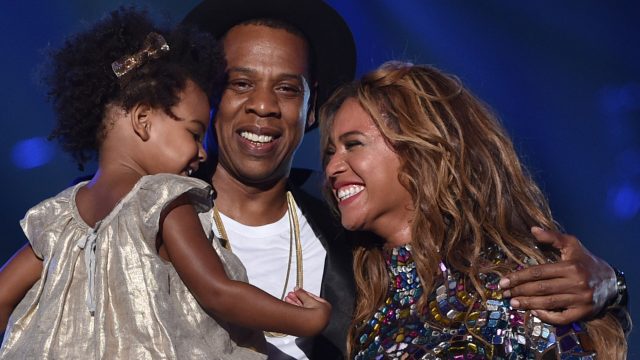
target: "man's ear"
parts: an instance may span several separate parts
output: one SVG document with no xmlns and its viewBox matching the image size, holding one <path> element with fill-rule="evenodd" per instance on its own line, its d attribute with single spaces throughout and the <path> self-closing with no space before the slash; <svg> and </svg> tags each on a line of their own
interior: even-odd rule
<svg viewBox="0 0 640 360">
<path fill-rule="evenodd" d="M 135 105 L 130 112 L 130 117 L 132 128 L 134 131 L 142 141 L 146 141 L 150 138 L 151 117 L 153 108 L 147 104 L 141 103 Z"/>
<path fill-rule="evenodd" d="M 306 124 L 306 129 L 308 129 L 317 121 L 316 117 L 317 95 L 317 83 L 318 82 L 314 83 L 313 88 L 312 95 L 309 100 L 309 107 Z"/>
</svg>

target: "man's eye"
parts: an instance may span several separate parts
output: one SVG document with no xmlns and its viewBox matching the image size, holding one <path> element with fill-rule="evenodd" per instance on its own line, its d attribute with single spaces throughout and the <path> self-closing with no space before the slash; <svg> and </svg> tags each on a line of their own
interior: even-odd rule
<svg viewBox="0 0 640 360">
<path fill-rule="evenodd" d="M 278 91 L 290 94 L 298 94 L 302 91 L 301 90 L 298 86 L 287 84 L 284 84 L 280 85 L 276 88 Z"/>
<path fill-rule="evenodd" d="M 228 83 L 228 87 L 229 87 L 236 90 L 244 90 L 250 87 L 251 85 L 249 81 L 243 80 L 233 80 Z"/>
</svg>

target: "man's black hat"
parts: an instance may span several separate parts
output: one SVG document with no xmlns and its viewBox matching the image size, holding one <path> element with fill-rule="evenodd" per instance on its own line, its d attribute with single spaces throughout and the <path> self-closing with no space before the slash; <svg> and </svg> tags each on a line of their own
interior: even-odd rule
<svg viewBox="0 0 640 360">
<path fill-rule="evenodd" d="M 315 73 L 318 84 L 317 103 L 317 109 L 324 103 L 335 89 L 343 83 L 353 80 L 356 64 L 356 53 L 354 40 L 351 32 L 344 20 L 331 6 L 321 0 L 205 0 L 199 4 L 187 14 L 181 23 L 195 26 L 201 30 L 213 34 L 216 38 L 220 38 L 233 26 L 244 21 L 255 19 L 268 18 L 280 20 L 290 24 L 299 29 L 307 38 L 310 44 L 314 58 Z"/>
</svg>

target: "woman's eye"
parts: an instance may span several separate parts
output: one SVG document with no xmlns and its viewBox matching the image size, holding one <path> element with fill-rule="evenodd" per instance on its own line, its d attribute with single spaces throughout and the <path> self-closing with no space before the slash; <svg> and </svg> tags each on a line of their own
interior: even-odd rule
<svg viewBox="0 0 640 360">
<path fill-rule="evenodd" d="M 335 153 L 335 148 L 331 147 L 325 149 L 322 158 L 322 166 L 325 167 L 327 167 L 326 166 L 332 158 Z"/>
<path fill-rule="evenodd" d="M 326 150 L 325 148 L 324 155 L 325 157 L 329 157 L 335 154 L 335 149 L 333 148 L 327 148 Z"/>
<path fill-rule="evenodd" d="M 363 144 L 359 141 L 351 140 L 353 141 L 349 141 L 345 142 L 345 147 L 346 149 L 350 149 L 357 146 L 362 145 Z"/>
<path fill-rule="evenodd" d="M 324 158 L 329 159 L 334 155 L 336 151 L 334 147 L 327 147 L 324 151 Z"/>
</svg>

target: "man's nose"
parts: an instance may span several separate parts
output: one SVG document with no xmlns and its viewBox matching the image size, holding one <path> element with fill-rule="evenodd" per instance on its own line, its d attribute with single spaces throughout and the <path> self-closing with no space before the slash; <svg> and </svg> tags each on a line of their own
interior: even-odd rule
<svg viewBox="0 0 640 360">
<path fill-rule="evenodd" d="M 253 113 L 261 117 L 273 117 L 280 118 L 280 108 L 277 96 L 273 89 L 265 87 L 256 87 L 246 104 L 246 111 Z"/>
</svg>

